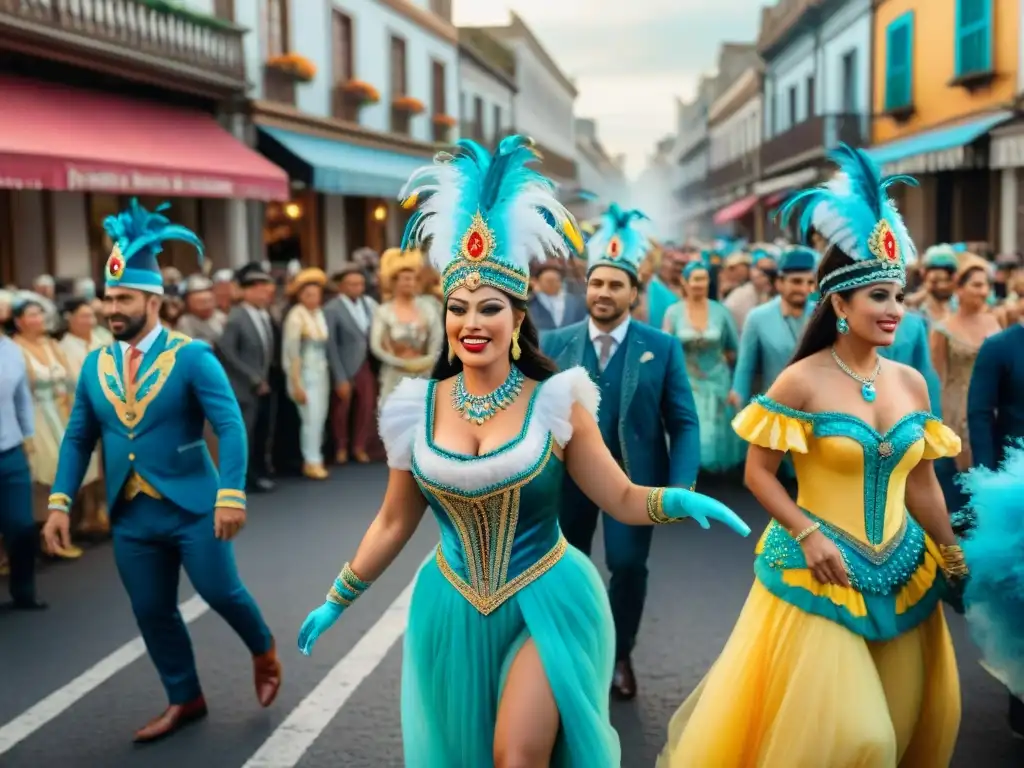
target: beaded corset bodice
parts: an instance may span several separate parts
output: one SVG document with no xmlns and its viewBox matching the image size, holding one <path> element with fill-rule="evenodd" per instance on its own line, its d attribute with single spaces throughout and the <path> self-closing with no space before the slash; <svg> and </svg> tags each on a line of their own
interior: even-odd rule
<svg viewBox="0 0 1024 768">
<path fill-rule="evenodd" d="M 891 597 L 902 593 L 926 561 L 926 552 L 934 547 L 918 523 L 908 514 L 905 504 L 907 476 L 921 461 L 954 455 L 959 449 L 959 438 L 928 412 L 910 412 L 882 434 L 856 416 L 839 412 L 808 413 L 794 410 L 762 396 L 756 399 L 733 420 L 736 431 L 751 443 L 777 450 L 790 452 L 797 475 L 798 490 L 797 505 L 822 526 L 820 530 L 837 545 L 844 560 L 853 590 L 861 596 Z M 765 583 L 776 583 L 779 574 L 807 568 L 802 549 L 791 534 L 773 520 L 758 543 L 756 571 Z M 791 588 L 803 583 L 813 591 L 820 591 L 817 584 L 792 576 L 780 578 Z M 933 562 L 928 566 L 933 580 L 935 573 Z M 853 601 L 867 612 L 861 602 Z"/>
<path fill-rule="evenodd" d="M 598 391 L 581 367 L 558 374 L 535 387 L 519 434 L 504 446 L 474 457 L 443 449 L 435 438 L 434 409 L 445 404 L 436 398 L 436 381 L 405 380 L 386 402 L 381 415 L 381 433 L 387 447 L 391 467 L 410 469 L 437 519 L 441 534 L 436 554 L 437 564 L 445 578 L 484 615 L 494 611 L 513 595 L 549 570 L 564 555 L 567 545 L 557 522 L 565 466 L 555 454 L 556 445 L 564 446 L 571 437 L 570 417 L 573 403 L 579 401 L 596 413 Z M 393 421 L 407 405 L 409 421 L 396 425 Z"/>
</svg>

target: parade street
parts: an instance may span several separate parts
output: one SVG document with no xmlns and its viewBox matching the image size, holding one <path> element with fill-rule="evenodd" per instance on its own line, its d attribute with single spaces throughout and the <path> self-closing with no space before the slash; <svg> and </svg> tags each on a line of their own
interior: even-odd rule
<svg viewBox="0 0 1024 768">
<path fill-rule="evenodd" d="M 318 644 L 311 659 L 299 655 L 295 635 L 308 610 L 320 604 L 331 580 L 354 551 L 382 496 L 386 474 L 384 466 L 353 466 L 337 472 L 325 483 L 284 482 L 275 493 L 251 499 L 249 523 L 236 544 L 240 569 L 275 633 L 284 666 L 284 686 L 270 710 L 260 710 L 253 691 L 251 662 L 243 646 L 223 621 L 206 608 L 183 578 L 181 600 L 194 642 L 210 716 L 161 743 L 135 748 L 131 734 L 165 707 L 164 695 L 142 646 L 107 543 L 92 548 L 77 562 L 42 567 L 39 594 L 51 604 L 49 612 L 0 615 L 0 764 L 6 768 L 381 768 L 402 765 L 399 707 L 401 646 L 410 582 L 436 541 L 437 526 L 428 518 L 395 564 Z M 624 767 L 651 768 L 662 745 L 670 715 L 716 657 L 742 605 L 752 578 L 751 551 L 767 517 L 749 496 L 736 485 L 714 493 L 742 513 L 756 533 L 744 541 L 720 527 L 706 533 L 688 522 L 656 531 L 652 553 L 648 605 L 634 661 L 641 690 L 636 702 L 613 705 L 613 719 L 622 739 Z M 1024 765 L 1024 742 L 1014 740 L 1005 725 L 1007 695 L 978 665 L 960 618 L 949 615 L 959 654 L 964 710 L 955 766 L 1002 767 Z"/>
</svg>

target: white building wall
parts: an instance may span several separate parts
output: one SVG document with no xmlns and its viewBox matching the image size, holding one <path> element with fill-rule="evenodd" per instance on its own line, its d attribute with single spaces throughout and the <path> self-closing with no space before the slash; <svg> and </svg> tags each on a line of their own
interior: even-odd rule
<svg viewBox="0 0 1024 768">
<path fill-rule="evenodd" d="M 709 153 L 708 162 L 711 169 L 722 167 L 756 150 L 761 144 L 762 108 L 763 97 L 759 94 L 747 102 L 734 113 L 709 128 Z"/>
<path fill-rule="evenodd" d="M 470 122 L 474 120 L 474 100 L 478 97 L 482 100 L 483 110 L 483 136 L 489 140 L 515 126 L 514 117 L 514 105 L 515 95 L 513 89 L 506 83 L 494 76 L 467 56 L 463 55 L 460 59 L 459 68 L 461 113 L 457 116 L 463 121 Z M 500 109 L 502 125 L 495 125 L 495 106 Z"/>
<path fill-rule="evenodd" d="M 515 118 L 517 131 L 529 136 L 556 153 L 570 159 L 575 157 L 574 95 L 563 87 L 538 58 L 525 40 L 506 43 L 516 54 L 517 82 L 518 92 L 515 97 Z"/>
<path fill-rule="evenodd" d="M 458 56 L 456 44 L 421 27 L 407 18 L 372 0 L 295 0 L 291 3 L 290 46 L 292 51 L 309 59 L 316 65 L 317 72 L 313 82 L 296 85 L 296 105 L 302 112 L 321 117 L 329 117 L 331 113 L 333 83 L 332 40 L 332 9 L 336 7 L 352 19 L 354 76 L 378 89 L 382 98 L 378 104 L 364 107 L 359 113 L 360 125 L 386 133 L 389 129 L 390 105 L 396 94 L 390 93 L 390 37 L 395 35 L 404 39 L 406 44 L 407 95 L 418 99 L 428 106 L 427 112 L 412 119 L 412 138 L 430 142 L 432 133 L 429 111 L 432 96 L 431 79 L 431 62 L 435 60 L 445 64 L 446 84 L 446 114 L 457 115 L 458 83 Z M 265 25 L 264 0 L 249 0 L 236 3 L 236 23 L 251 30 L 245 37 L 245 53 L 249 77 L 253 84 L 251 95 L 254 99 L 262 98 L 262 75 L 267 45 Z"/>
<path fill-rule="evenodd" d="M 871 71 L 873 24 L 871 0 L 850 0 L 832 15 L 822 26 L 821 32 L 822 46 L 822 63 L 819 78 L 822 83 L 821 97 L 823 114 L 843 114 L 849 111 L 844 102 L 843 61 L 847 55 L 853 54 L 855 66 L 852 112 L 863 115 L 862 132 L 867 137 L 870 125 L 872 75 Z"/>
<path fill-rule="evenodd" d="M 803 33 L 766 65 L 765 101 L 771 106 L 764 110 L 765 124 L 764 136 L 770 137 L 783 133 L 812 116 L 808 114 L 808 78 L 816 74 L 818 69 L 815 54 L 815 36 L 810 33 Z M 790 89 L 795 89 L 796 98 L 795 121 L 790 114 Z M 821 100 L 816 92 L 815 103 L 816 111 L 820 111 Z M 820 92 L 821 85 L 815 76 L 815 89 Z"/>
</svg>

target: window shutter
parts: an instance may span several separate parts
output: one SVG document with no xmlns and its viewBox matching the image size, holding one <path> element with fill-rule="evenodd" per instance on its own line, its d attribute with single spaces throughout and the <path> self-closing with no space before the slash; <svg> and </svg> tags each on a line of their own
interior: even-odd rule
<svg viewBox="0 0 1024 768">
<path fill-rule="evenodd" d="M 957 0 L 956 65 L 957 76 L 974 73 L 986 72 L 992 69 L 992 9 L 991 0 Z"/>
</svg>

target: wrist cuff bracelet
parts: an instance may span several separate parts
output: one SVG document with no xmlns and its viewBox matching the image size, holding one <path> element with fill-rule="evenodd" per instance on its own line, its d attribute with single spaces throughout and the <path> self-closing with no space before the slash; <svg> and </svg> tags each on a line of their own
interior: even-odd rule
<svg viewBox="0 0 1024 768">
<path fill-rule="evenodd" d="M 664 499 L 665 488 L 653 488 L 647 493 L 646 505 L 648 517 L 654 524 L 659 525 L 677 522 L 677 520 L 667 517 L 664 512 L 663 497 Z"/>
<path fill-rule="evenodd" d="M 351 568 L 349 563 L 346 563 L 336 579 L 326 597 L 326 601 L 345 607 L 349 606 L 370 587 L 372 582 L 366 582 L 360 579 Z"/>
</svg>

